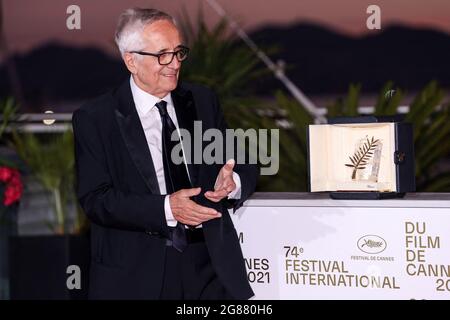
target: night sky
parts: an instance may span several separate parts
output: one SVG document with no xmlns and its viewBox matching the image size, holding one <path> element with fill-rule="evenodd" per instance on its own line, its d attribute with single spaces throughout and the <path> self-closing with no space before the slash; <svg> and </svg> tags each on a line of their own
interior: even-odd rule
<svg viewBox="0 0 450 320">
<path fill-rule="evenodd" d="M 196 0 L 82 0 L 2 0 L 5 19 L 5 31 L 10 51 L 22 53 L 51 40 L 56 40 L 68 45 L 95 46 L 106 50 L 111 53 L 115 53 L 113 35 L 118 14 L 126 8 L 136 6 L 158 8 L 178 17 L 183 6 L 193 18 L 202 4 L 208 23 L 216 23 L 220 18 L 211 8 L 206 1 Z M 382 28 L 394 23 L 436 29 L 450 33 L 450 1 L 446 0 L 338 0 L 217 0 L 231 16 L 237 20 L 246 30 L 250 31 L 267 24 L 288 24 L 296 22 L 310 22 L 324 25 L 340 32 L 355 35 L 378 31 L 370 31 L 366 29 L 367 7 L 371 4 L 377 4 L 381 7 Z M 66 29 L 67 7 L 72 4 L 80 5 L 81 11 L 81 30 L 70 30 Z"/>
</svg>

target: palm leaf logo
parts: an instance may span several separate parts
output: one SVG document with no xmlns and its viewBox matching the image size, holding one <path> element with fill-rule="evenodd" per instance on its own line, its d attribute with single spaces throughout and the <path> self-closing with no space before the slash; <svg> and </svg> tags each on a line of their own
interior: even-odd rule
<svg viewBox="0 0 450 320">
<path fill-rule="evenodd" d="M 356 179 L 356 174 L 357 170 L 366 168 L 366 166 L 373 155 L 379 141 L 379 139 L 375 139 L 373 136 L 370 140 L 367 136 L 366 138 L 366 142 L 355 152 L 353 156 L 348 156 L 352 164 L 345 164 L 345 166 L 353 168 L 352 176 L 352 180 Z"/>
</svg>

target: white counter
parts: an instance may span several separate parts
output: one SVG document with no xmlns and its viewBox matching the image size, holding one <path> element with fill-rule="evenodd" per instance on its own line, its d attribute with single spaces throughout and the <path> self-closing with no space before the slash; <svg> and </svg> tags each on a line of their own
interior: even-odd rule
<svg viewBox="0 0 450 320">
<path fill-rule="evenodd" d="M 409 194 L 401 199 L 377 200 L 332 200 L 327 194 L 293 193 L 255 193 L 232 218 L 239 236 L 247 266 L 248 276 L 256 295 L 254 299 L 450 299 L 450 193 L 421 193 Z"/>
<path fill-rule="evenodd" d="M 249 200 L 245 202 L 245 207 L 263 206 L 276 207 L 289 206 L 312 207 L 395 207 L 435 208 L 450 208 L 450 193 L 414 193 L 406 194 L 403 198 L 379 200 L 337 200 L 331 199 L 327 193 L 283 193 L 257 192 Z"/>
</svg>

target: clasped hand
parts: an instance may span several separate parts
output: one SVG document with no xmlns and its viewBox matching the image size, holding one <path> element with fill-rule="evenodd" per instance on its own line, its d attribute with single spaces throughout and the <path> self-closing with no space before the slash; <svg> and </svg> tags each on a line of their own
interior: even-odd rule
<svg viewBox="0 0 450 320">
<path fill-rule="evenodd" d="M 182 189 L 174 193 L 169 196 L 169 201 L 174 218 L 178 221 L 186 225 L 195 226 L 212 219 L 221 217 L 221 213 L 214 209 L 199 205 L 189 198 L 197 195 L 201 193 L 201 188 L 191 188 L 189 189 Z M 205 192 L 205 196 L 209 201 L 218 202 L 229 195 L 236 187 L 236 185 L 233 179 L 233 169 L 235 164 L 234 160 L 229 160 L 221 169 L 216 180 L 214 191 L 209 191 Z"/>
</svg>

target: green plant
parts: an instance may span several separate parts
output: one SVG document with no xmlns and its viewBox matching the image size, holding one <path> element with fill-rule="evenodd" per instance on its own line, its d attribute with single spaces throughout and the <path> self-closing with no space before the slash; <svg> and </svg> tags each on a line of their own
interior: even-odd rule
<svg viewBox="0 0 450 320">
<path fill-rule="evenodd" d="M 183 32 L 183 36 L 191 50 L 189 57 L 185 62 L 182 69 L 182 79 L 188 81 L 203 84 L 214 90 L 218 95 L 221 101 L 225 101 L 245 96 L 249 93 L 246 89 L 251 81 L 261 75 L 267 73 L 266 69 L 259 66 L 259 60 L 252 51 L 230 33 L 227 26 L 227 21 L 223 18 L 215 25 L 210 30 L 207 26 L 200 6 L 195 26 L 184 10 L 180 22 L 180 28 Z"/>
<path fill-rule="evenodd" d="M 63 234 L 69 232 L 77 232 L 80 217 L 78 217 L 74 228 L 70 228 L 67 224 L 67 207 L 68 201 L 74 200 L 74 149 L 73 134 L 70 129 L 61 134 L 39 135 L 28 133 L 23 133 L 13 132 L 13 140 L 14 146 L 19 155 L 31 170 L 32 174 L 49 193 L 51 197 L 54 207 L 55 219 L 55 224 L 50 224 L 53 231 L 58 234 Z"/>
<path fill-rule="evenodd" d="M 6 129 L 10 123 L 16 116 L 17 107 L 12 97 L 9 97 L 0 102 L 0 112 L 1 116 L 0 131 L 0 143 L 4 144 L 7 143 L 3 140 Z M 15 163 L 7 159 L 0 157 L 0 166 L 2 165 L 14 168 L 18 167 Z"/>
<path fill-rule="evenodd" d="M 426 86 L 415 98 L 410 106 L 410 110 L 406 117 L 406 121 L 413 123 L 414 127 L 414 140 L 416 159 L 416 176 L 419 191 L 436 192 L 450 191 L 450 170 L 439 170 L 438 167 L 441 161 L 450 156 L 450 102 L 444 103 L 445 94 L 443 89 L 438 86 L 436 82 L 433 81 Z"/>
<path fill-rule="evenodd" d="M 208 29 L 200 5 L 195 24 L 184 9 L 179 20 L 183 36 L 191 50 L 188 58 L 183 64 L 181 71 L 181 80 L 201 84 L 210 88 L 217 94 L 229 125 L 233 128 L 247 128 L 249 123 L 254 124 L 261 122 L 254 120 L 258 117 L 254 111 L 260 107 L 266 108 L 267 102 L 253 94 L 250 84 L 263 77 L 270 75 L 270 71 L 265 68 L 253 51 L 242 41 L 231 33 L 224 18 Z M 265 48 L 266 52 L 274 53 L 278 51 L 277 47 Z"/>
<path fill-rule="evenodd" d="M 271 116 L 271 120 L 274 120 L 274 124 L 280 131 L 279 161 L 280 165 L 278 173 L 273 176 L 261 176 L 258 186 L 258 191 L 284 192 L 289 191 L 308 191 L 308 179 L 307 148 L 308 144 L 306 134 L 307 126 L 313 122 L 313 119 L 306 109 L 300 106 L 298 102 L 281 91 L 277 91 L 275 95 L 276 97 L 276 104 L 272 107 L 275 111 Z"/>
</svg>

